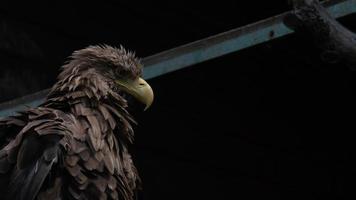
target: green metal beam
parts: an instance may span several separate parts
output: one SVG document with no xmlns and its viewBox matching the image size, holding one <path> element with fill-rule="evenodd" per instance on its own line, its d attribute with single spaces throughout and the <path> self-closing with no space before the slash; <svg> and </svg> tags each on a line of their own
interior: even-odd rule
<svg viewBox="0 0 356 200">
<path fill-rule="evenodd" d="M 289 29 L 283 22 L 284 18 L 291 13 L 287 12 L 246 26 L 245 26 L 225 32 L 181 46 L 147 57 L 143 59 L 143 63 L 145 66 L 143 74 L 145 79 L 150 79 L 190 66 L 237 51 L 253 46 L 293 33 L 293 30 Z M 25 105 L 32 106 L 37 106 L 43 101 L 48 91 L 48 89 L 39 92 L 33 95 L 26 96 L 6 103 L 0 104 L 0 116 L 7 116 L 13 114 L 17 111 L 25 108 Z M 330 0 L 323 4 L 328 8 L 328 9 L 332 16 L 336 18 L 342 17 L 351 14 L 356 13 L 356 0 Z"/>
</svg>

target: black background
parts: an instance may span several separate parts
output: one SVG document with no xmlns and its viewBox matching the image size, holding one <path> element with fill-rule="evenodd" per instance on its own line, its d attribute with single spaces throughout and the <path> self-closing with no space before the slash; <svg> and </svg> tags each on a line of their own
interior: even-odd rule
<svg viewBox="0 0 356 200">
<path fill-rule="evenodd" d="M 299 33 L 209 61 L 175 72 L 149 80 L 155 92 L 155 102 L 151 109 L 136 116 L 140 124 L 136 128 L 136 141 L 132 151 L 144 183 L 144 189 L 140 194 L 140 199 L 148 200 L 159 199 L 321 199 L 351 199 L 354 190 L 355 156 L 353 135 L 355 131 L 355 73 L 342 64 L 326 64 L 320 61 L 319 51 L 307 35 Z M 135 50 L 138 56 L 143 57 L 275 15 L 290 9 L 285 1 L 251 1 L 242 3 L 238 1 L 168 1 L 164 2 L 132 1 L 82 3 L 61 1 L 42 4 L 20 2 L 4 3 L 0 9 L 0 100 L 4 101 L 50 87 L 54 83 L 59 67 L 72 51 L 92 44 L 105 43 L 116 46 L 122 44 L 129 49 Z M 340 19 L 347 27 L 355 30 L 355 15 Z"/>
</svg>

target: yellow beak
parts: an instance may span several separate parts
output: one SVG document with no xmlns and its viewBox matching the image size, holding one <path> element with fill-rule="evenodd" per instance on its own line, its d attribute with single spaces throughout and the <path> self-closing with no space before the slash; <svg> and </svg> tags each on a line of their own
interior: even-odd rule
<svg viewBox="0 0 356 200">
<path fill-rule="evenodd" d="M 128 93 L 145 105 L 145 109 L 143 110 L 147 110 L 151 105 L 153 101 L 154 97 L 153 91 L 151 87 L 145 80 L 141 78 L 138 78 L 134 80 L 128 79 L 120 79 L 116 80 L 116 82 L 122 90 Z"/>
</svg>

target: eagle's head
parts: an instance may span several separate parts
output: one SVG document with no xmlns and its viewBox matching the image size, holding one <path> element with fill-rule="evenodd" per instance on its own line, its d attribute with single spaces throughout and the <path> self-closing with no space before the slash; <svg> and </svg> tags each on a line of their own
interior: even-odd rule
<svg viewBox="0 0 356 200">
<path fill-rule="evenodd" d="M 132 53 L 126 50 L 123 47 L 115 48 L 105 45 L 100 46 L 91 46 L 74 52 L 68 61 L 62 68 L 62 72 L 59 74 L 57 83 L 53 87 L 43 107 L 55 108 L 70 114 L 68 129 L 76 140 L 88 143 L 95 156 L 97 152 L 105 152 L 105 157 L 101 160 L 112 175 L 115 172 L 119 173 L 121 198 L 119 199 L 125 199 L 132 200 L 137 186 L 140 182 L 139 178 L 126 145 L 133 142 L 133 130 L 131 126 L 131 122 L 135 122 L 128 111 L 133 111 L 130 102 L 135 102 L 132 98 L 145 105 L 145 110 L 152 104 L 153 98 L 153 91 L 147 82 L 141 78 L 142 72 L 142 66 L 138 58 Z M 93 163 L 98 163 L 99 161 L 89 163 L 90 168 L 96 169 Z M 80 145 L 72 148 L 79 148 Z M 108 144 L 108 148 L 103 148 Z M 115 137 L 111 137 L 113 133 Z"/>
<path fill-rule="evenodd" d="M 152 104 L 154 96 L 150 86 L 142 77 L 142 65 L 137 57 L 132 52 L 125 50 L 121 45 L 120 48 L 116 48 L 106 45 L 99 45 L 97 46 L 91 46 L 74 52 L 67 64 L 63 66 L 63 70 L 58 77 L 59 81 L 57 83 L 55 88 L 65 92 L 73 92 L 79 90 L 90 90 L 88 92 L 93 94 L 97 99 L 106 98 L 111 95 L 116 94 L 125 97 L 132 97 L 141 103 L 145 105 L 145 111 Z"/>
</svg>

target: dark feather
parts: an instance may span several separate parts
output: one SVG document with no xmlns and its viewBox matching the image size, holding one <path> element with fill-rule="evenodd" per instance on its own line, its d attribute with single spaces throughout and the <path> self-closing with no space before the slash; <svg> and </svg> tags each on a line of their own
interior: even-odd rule
<svg viewBox="0 0 356 200">
<path fill-rule="evenodd" d="M 42 152 L 40 152 L 42 147 L 41 144 L 41 143 L 37 135 L 31 134 L 33 135 L 28 136 L 23 142 L 19 150 L 17 157 L 17 168 L 20 170 L 24 169 L 31 165 L 33 165 L 33 163 L 37 161 L 37 160 L 40 156 Z"/>
<path fill-rule="evenodd" d="M 37 195 L 42 186 L 43 183 L 50 171 L 54 163 L 58 162 L 58 146 L 56 145 L 45 150 L 42 155 L 39 159 L 28 166 L 24 168 L 20 169 L 15 169 L 11 177 L 11 181 L 9 185 L 8 193 L 6 199 L 7 200 L 33 200 Z"/>
</svg>

